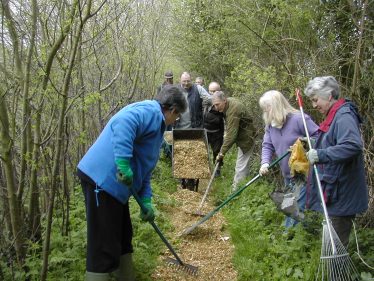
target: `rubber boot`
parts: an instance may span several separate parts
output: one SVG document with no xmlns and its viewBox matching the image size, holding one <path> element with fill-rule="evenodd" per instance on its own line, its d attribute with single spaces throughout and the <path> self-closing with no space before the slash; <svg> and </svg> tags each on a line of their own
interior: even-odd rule
<svg viewBox="0 0 374 281">
<path fill-rule="evenodd" d="M 135 274 L 133 266 L 132 256 L 131 252 L 127 254 L 123 255 L 120 258 L 120 265 L 118 269 L 114 272 L 113 273 L 117 281 L 135 281 Z"/>
<path fill-rule="evenodd" d="M 90 272 L 86 272 L 86 276 L 85 280 L 88 281 L 108 281 L 109 279 L 109 273 L 98 273 Z"/>
</svg>

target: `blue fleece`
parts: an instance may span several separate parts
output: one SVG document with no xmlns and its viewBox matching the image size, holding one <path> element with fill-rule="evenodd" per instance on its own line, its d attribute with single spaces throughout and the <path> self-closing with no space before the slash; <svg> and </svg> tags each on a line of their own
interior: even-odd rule
<svg viewBox="0 0 374 281">
<path fill-rule="evenodd" d="M 125 107 L 112 117 L 107 124 L 100 135 L 81 160 L 78 165 L 79 169 L 88 176 L 101 188 L 119 201 L 124 204 L 127 202 L 130 195 L 128 187 L 117 181 L 116 176 L 117 168 L 115 163 L 115 159 L 122 158 L 130 159 L 130 164 L 134 174 L 133 181 L 133 187 L 141 197 L 151 197 L 152 193 L 150 181 L 152 172 L 159 158 L 159 152 L 161 145 L 165 128 L 165 121 L 160 104 L 156 101 L 149 101 L 149 100 L 131 104 Z"/>
</svg>

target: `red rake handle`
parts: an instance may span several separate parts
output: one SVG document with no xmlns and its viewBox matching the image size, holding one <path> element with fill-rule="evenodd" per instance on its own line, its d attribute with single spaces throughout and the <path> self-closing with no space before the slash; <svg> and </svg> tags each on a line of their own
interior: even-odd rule
<svg viewBox="0 0 374 281">
<path fill-rule="evenodd" d="M 332 235 L 332 227 L 328 214 L 326 204 L 324 199 L 324 195 L 321 184 L 316 164 L 313 164 L 313 168 L 320 196 L 323 209 L 326 222 L 328 230 L 330 237 L 331 243 L 333 250 L 334 256 L 336 253 L 336 247 L 333 236 Z M 300 89 L 296 88 L 298 89 L 295 90 L 299 105 L 301 114 L 302 115 L 303 123 L 306 135 L 308 142 L 309 148 L 312 149 L 310 138 L 306 122 L 302 104 L 302 99 L 300 93 Z"/>
<path fill-rule="evenodd" d="M 296 91 L 296 95 L 299 106 L 299 107 L 303 107 L 303 103 L 300 92 L 300 89 L 297 88 Z"/>
</svg>

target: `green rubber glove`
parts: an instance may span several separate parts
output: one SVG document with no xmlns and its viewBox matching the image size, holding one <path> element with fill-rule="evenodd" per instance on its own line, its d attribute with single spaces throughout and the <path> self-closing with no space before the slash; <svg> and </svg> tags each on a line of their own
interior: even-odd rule
<svg viewBox="0 0 374 281">
<path fill-rule="evenodd" d="M 152 199 L 149 197 L 143 197 L 145 198 L 140 198 L 140 200 L 142 204 L 148 212 L 144 213 L 141 208 L 140 212 L 140 217 L 143 221 L 147 221 L 150 222 L 154 221 L 155 217 L 155 216 L 152 204 Z"/>
<path fill-rule="evenodd" d="M 133 178 L 133 172 L 130 166 L 130 162 L 129 159 L 119 158 L 115 160 L 115 164 L 116 162 L 118 172 L 117 173 L 117 180 L 122 183 L 128 186 L 132 184 Z"/>
</svg>

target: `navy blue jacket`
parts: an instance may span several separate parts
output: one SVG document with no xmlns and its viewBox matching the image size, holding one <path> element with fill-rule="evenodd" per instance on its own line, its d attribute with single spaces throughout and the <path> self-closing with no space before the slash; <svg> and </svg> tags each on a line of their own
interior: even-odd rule
<svg viewBox="0 0 374 281">
<path fill-rule="evenodd" d="M 203 100 L 200 96 L 197 86 L 194 84 L 187 90 L 186 90 L 188 94 L 187 98 L 189 106 L 190 115 L 191 121 L 191 127 L 194 128 L 199 128 L 203 127 L 203 117 L 202 104 Z"/>
<path fill-rule="evenodd" d="M 346 101 L 338 110 L 327 132 L 320 132 L 315 145 L 318 155 L 319 160 L 317 166 L 321 182 L 322 188 L 325 194 L 328 214 L 332 216 L 345 216 L 354 215 L 366 211 L 368 207 L 368 192 L 365 174 L 363 154 L 363 145 L 359 128 L 361 120 L 356 108 L 350 101 Z M 313 175 L 308 178 L 312 187 L 308 186 L 309 197 L 307 205 L 310 209 L 323 212 L 315 176 Z"/>
</svg>

